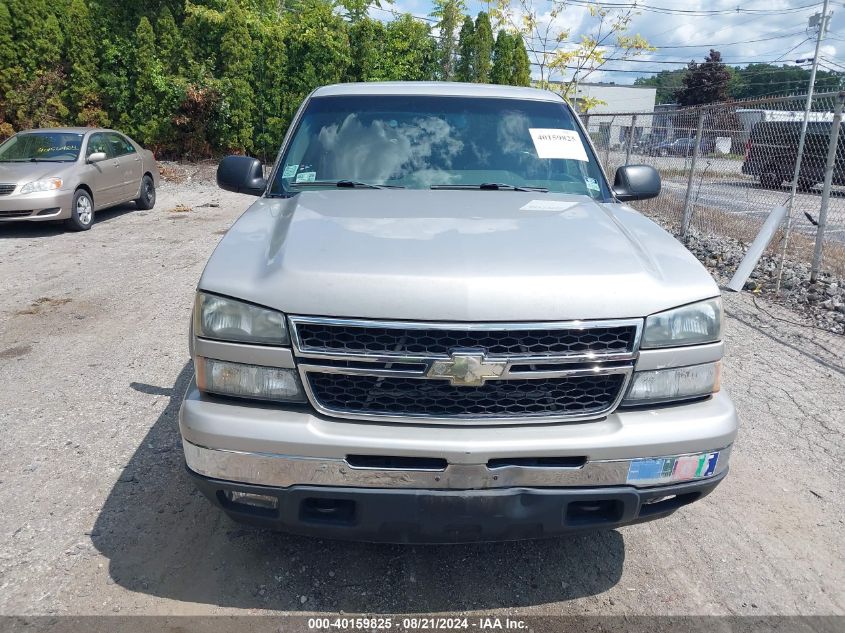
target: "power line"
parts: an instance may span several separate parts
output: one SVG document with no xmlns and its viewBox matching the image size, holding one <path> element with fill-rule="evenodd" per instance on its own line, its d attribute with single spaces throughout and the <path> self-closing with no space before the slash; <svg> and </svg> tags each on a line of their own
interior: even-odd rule
<svg viewBox="0 0 845 633">
<path fill-rule="evenodd" d="M 746 14 L 758 16 L 797 13 L 808 9 L 817 8 L 819 3 L 810 4 L 798 7 L 785 8 L 780 10 L 766 9 L 745 9 L 738 6 L 733 9 L 680 9 L 639 3 L 591 2 L 587 0 L 568 0 L 572 5 L 587 7 L 596 4 L 603 8 L 620 10 L 625 9 L 671 15 L 680 15 L 692 17 L 703 17 L 742 14 Z"/>
</svg>

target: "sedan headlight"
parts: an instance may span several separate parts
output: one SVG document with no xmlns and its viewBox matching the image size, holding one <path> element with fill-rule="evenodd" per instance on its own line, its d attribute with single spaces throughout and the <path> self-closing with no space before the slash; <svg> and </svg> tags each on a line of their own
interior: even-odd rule
<svg viewBox="0 0 845 633">
<path fill-rule="evenodd" d="M 223 361 L 201 357 L 196 358 L 196 378 L 198 388 L 204 392 L 230 396 L 254 399 L 293 402 L 300 402 L 304 400 L 302 388 L 296 371 L 292 369 L 260 366 Z"/>
<path fill-rule="evenodd" d="M 669 402 L 707 396 L 720 390 L 720 382 L 721 362 L 717 362 L 692 366 L 634 373 L 628 392 L 622 405 L 637 405 Z"/>
<path fill-rule="evenodd" d="M 649 316 L 646 320 L 641 346 L 642 349 L 692 345 L 715 342 L 721 340 L 722 318 L 722 308 L 721 299 L 719 297 L 691 304 Z"/>
<path fill-rule="evenodd" d="M 280 312 L 239 301 L 198 291 L 194 313 L 194 333 L 199 337 L 225 341 L 272 345 L 286 345 L 290 343 L 284 315 Z"/>
<path fill-rule="evenodd" d="M 22 186 L 20 193 L 23 194 L 56 190 L 60 189 L 64 182 L 59 178 L 51 178 L 47 179 L 30 182 Z"/>
</svg>

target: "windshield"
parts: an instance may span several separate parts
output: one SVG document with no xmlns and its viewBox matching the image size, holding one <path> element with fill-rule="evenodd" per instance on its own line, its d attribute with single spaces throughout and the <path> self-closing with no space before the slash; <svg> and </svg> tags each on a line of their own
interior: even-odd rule
<svg viewBox="0 0 845 633">
<path fill-rule="evenodd" d="M 317 187 L 356 186 L 404 187 L 418 189 L 449 187 L 460 188 L 494 184 L 586 195 L 602 200 L 612 197 L 594 155 L 564 103 L 496 98 L 373 95 L 320 97 L 310 100 L 276 172 L 270 195 L 286 195 Z"/>
<path fill-rule="evenodd" d="M 73 162 L 78 158 L 82 142 L 83 134 L 66 132 L 34 132 L 30 133 L 21 133 L 14 136 L 0 146 L 0 162 Z"/>
</svg>

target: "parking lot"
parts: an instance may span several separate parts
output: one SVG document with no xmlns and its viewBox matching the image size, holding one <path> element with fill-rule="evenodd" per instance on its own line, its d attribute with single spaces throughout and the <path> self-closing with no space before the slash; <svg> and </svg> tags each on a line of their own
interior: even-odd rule
<svg viewBox="0 0 845 633">
<path fill-rule="evenodd" d="M 0 224 L 0 454 L 2 460 L 0 534 L 0 614 L 208 614 L 265 612 L 604 614 L 845 614 L 845 523 L 843 422 L 845 418 L 845 360 L 830 355 L 827 334 L 792 324 L 801 317 L 744 295 L 727 295 L 728 325 L 724 383 L 735 399 L 742 423 L 728 479 L 708 498 L 658 522 L 559 540 L 469 546 L 407 547 L 321 541 L 252 529 L 231 523 L 194 490 L 183 469 L 177 424 L 179 402 L 192 372 L 187 349 L 187 329 L 194 289 L 207 257 L 251 198 L 219 191 L 212 182 L 210 169 L 196 169 L 190 181 L 163 182 L 155 210 L 138 212 L 130 205 L 101 213 L 90 232 L 68 234 L 55 224 Z"/>
</svg>

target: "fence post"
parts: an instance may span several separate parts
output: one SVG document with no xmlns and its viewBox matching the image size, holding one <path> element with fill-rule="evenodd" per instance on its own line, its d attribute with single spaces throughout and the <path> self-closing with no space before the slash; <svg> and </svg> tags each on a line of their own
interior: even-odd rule
<svg viewBox="0 0 845 633">
<path fill-rule="evenodd" d="M 610 156 L 610 150 L 613 133 L 613 125 L 616 118 L 614 114 L 611 118 L 608 134 L 606 141 L 605 161 L 605 169 L 606 173 L 610 173 L 610 164 L 609 160 Z"/>
<path fill-rule="evenodd" d="M 841 126 L 843 107 L 845 100 L 845 92 L 841 92 L 837 98 L 831 130 L 825 172 L 824 182 L 819 214 L 817 231 L 810 279 L 811 283 L 816 283 L 822 260 L 824 237 L 826 226 L 826 219 L 829 203 L 831 185 L 838 147 L 838 139 Z"/>
<path fill-rule="evenodd" d="M 705 110 L 700 107 L 699 112 L 695 141 L 696 141 L 689 172 L 685 196 L 681 230 L 681 235 L 682 239 L 686 239 L 690 226 L 693 206 L 691 193 L 692 191 L 696 164 L 699 157 Z"/>
<path fill-rule="evenodd" d="M 630 129 L 626 145 L 625 165 L 628 166 L 634 137 L 636 128 L 637 115 L 633 114 L 632 116 Z"/>
</svg>

